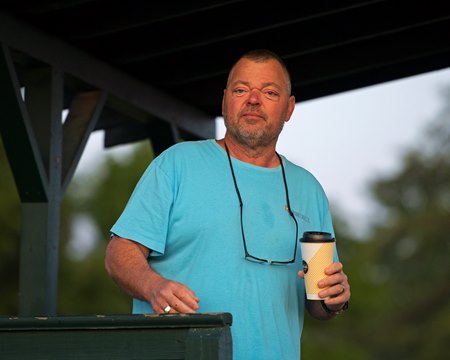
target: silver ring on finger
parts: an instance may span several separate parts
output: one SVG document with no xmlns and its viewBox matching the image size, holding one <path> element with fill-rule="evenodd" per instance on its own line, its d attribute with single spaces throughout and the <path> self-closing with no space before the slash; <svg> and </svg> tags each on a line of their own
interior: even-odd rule
<svg viewBox="0 0 450 360">
<path fill-rule="evenodd" d="M 163 310 L 165 314 L 168 314 L 172 308 L 171 307 L 169 304 L 168 306 L 166 306 Z"/>
</svg>

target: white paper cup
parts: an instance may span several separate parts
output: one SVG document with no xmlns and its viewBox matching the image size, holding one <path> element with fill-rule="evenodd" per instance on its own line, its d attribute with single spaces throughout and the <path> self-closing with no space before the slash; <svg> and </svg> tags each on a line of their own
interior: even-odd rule
<svg viewBox="0 0 450 360">
<path fill-rule="evenodd" d="M 318 288 L 318 282 L 327 276 L 325 273 L 325 268 L 329 266 L 333 261 L 335 240 L 329 232 L 309 231 L 304 233 L 300 241 L 302 254 L 303 268 L 305 274 L 304 278 L 305 282 L 306 298 L 310 300 L 323 300 L 317 294 L 326 288 Z"/>
</svg>

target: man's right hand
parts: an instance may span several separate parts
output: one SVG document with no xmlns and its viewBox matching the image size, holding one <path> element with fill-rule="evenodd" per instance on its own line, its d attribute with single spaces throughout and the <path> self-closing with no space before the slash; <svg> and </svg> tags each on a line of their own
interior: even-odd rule
<svg viewBox="0 0 450 360">
<path fill-rule="evenodd" d="M 142 245 L 131 240 L 117 236 L 113 236 L 108 245 L 106 250 L 105 263 L 105 267 L 108 273 L 117 284 L 127 293 L 133 297 L 146 301 L 150 304 L 156 314 L 167 313 L 166 309 L 170 305 L 170 313 L 194 313 L 198 308 L 199 299 L 191 289 L 180 283 L 164 278 L 152 269 L 147 260 L 149 253 L 149 249 Z"/>
<path fill-rule="evenodd" d="M 149 297 L 149 301 L 151 304 L 155 313 L 159 314 L 163 313 L 167 313 L 165 310 L 167 306 L 171 306 L 169 313 L 195 313 L 199 306 L 198 305 L 199 299 L 191 289 L 184 285 L 175 281 L 169 280 L 154 272 L 150 282 L 152 283 Z"/>
</svg>

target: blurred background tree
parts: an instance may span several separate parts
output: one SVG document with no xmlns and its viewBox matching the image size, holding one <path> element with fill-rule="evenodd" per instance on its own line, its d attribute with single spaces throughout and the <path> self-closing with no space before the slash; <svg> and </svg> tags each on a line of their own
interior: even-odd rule
<svg viewBox="0 0 450 360">
<path fill-rule="evenodd" d="M 428 131 L 420 142 L 405 154 L 403 164 L 397 172 L 387 177 L 375 179 L 371 185 L 373 197 L 378 206 L 379 217 L 367 236 L 359 238 L 352 237 L 347 226 L 334 214 L 340 256 L 351 282 L 352 297 L 348 313 L 332 321 L 320 322 L 306 317 L 302 346 L 304 357 L 313 359 L 318 356 L 336 359 L 414 359 L 418 360 L 443 359 L 448 358 L 448 343 L 450 339 L 450 270 L 449 262 L 450 238 L 450 88 L 443 93 L 444 105 L 439 115 L 431 121 Z"/>
<path fill-rule="evenodd" d="M 374 200 L 378 207 L 378 218 L 366 235 L 353 235 L 351 228 L 352 219 L 341 218 L 339 212 L 333 210 L 340 257 L 351 282 L 352 297 L 349 312 L 333 321 L 323 322 L 317 321 L 306 315 L 302 343 L 302 356 L 308 359 L 323 358 L 352 360 L 377 359 L 443 359 L 447 357 L 450 334 L 450 268 L 448 264 L 450 224 L 450 88 L 444 94 L 444 106 L 438 117 L 429 121 L 430 127 L 423 140 L 405 154 L 403 164 L 396 173 L 374 180 L 371 187 Z M 62 205 L 58 314 L 106 314 L 131 313 L 131 301 L 109 278 L 104 269 L 104 252 L 109 236 L 109 229 L 121 212 L 141 175 L 153 157 L 150 143 L 144 142 L 136 146 L 136 151 L 125 162 L 109 157 L 102 167 L 93 169 L 91 173 L 75 177 L 67 192 Z M 0 250 L 0 315 L 17 315 L 18 270 L 20 203 L 4 152 L 0 146 L 0 189 L 1 193 L 0 222 L 1 235 Z"/>
<path fill-rule="evenodd" d="M 450 338 L 450 270 L 449 262 L 450 240 L 450 88 L 444 94 L 445 106 L 437 118 L 432 122 L 428 132 L 424 134 L 423 141 L 406 155 L 402 169 L 391 177 L 380 179 L 372 184 L 373 194 L 385 211 L 382 223 L 374 229 L 371 241 L 377 243 L 374 261 L 384 274 L 384 283 L 391 293 L 389 301 L 383 304 L 382 313 L 377 320 L 382 322 L 377 326 L 372 352 L 385 359 L 411 358 L 418 359 L 441 359 L 448 350 L 448 342 Z"/>
</svg>

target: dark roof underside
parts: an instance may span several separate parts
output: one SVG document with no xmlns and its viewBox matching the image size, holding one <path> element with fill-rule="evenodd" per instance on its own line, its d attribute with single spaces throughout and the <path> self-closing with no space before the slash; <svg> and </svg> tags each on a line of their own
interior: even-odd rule
<svg viewBox="0 0 450 360">
<path fill-rule="evenodd" d="M 328 1 L 286 1 L 270 2 L 237 0 L 225 1 L 163 1 L 131 0 L 123 1 L 101 0 L 73 0 L 47 1 L 3 0 L 0 6 L 0 12 L 43 31 L 113 67 L 123 73 L 170 96 L 212 118 L 221 115 L 221 99 L 227 72 L 231 64 L 242 52 L 255 48 L 268 48 L 278 53 L 286 62 L 291 71 L 294 94 L 299 102 L 450 66 L 450 10 L 445 1 L 362 1 L 350 0 Z M 114 121 L 103 119 L 96 127 L 114 127 Z"/>
</svg>

